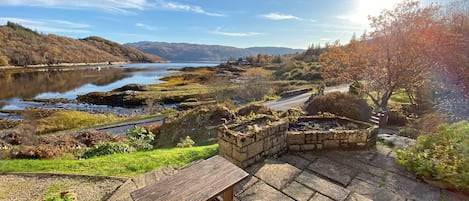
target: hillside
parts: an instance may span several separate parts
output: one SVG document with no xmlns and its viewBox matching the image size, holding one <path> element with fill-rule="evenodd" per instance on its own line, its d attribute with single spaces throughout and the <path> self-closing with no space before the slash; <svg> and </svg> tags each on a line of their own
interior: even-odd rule
<svg viewBox="0 0 469 201">
<path fill-rule="evenodd" d="M 76 63 L 116 62 L 118 61 L 139 62 L 147 62 L 164 61 L 161 57 L 151 55 L 129 47 L 97 37 L 91 37 L 79 40 L 50 34 L 40 34 L 30 29 L 14 23 L 8 22 L 7 25 L 0 26 L 0 66 L 5 65 L 14 65 L 19 66 L 41 64 Z"/>
<path fill-rule="evenodd" d="M 224 61 L 232 57 L 237 58 L 252 55 L 256 55 L 260 53 L 271 55 L 277 55 L 290 54 L 298 52 L 303 52 L 304 50 L 300 49 L 296 49 L 276 47 L 263 47 L 243 48 L 239 48 L 227 46 L 180 43 L 152 42 L 145 41 L 141 42 L 124 44 L 135 48 L 147 53 L 159 55 L 169 60 L 176 61 Z"/>
</svg>

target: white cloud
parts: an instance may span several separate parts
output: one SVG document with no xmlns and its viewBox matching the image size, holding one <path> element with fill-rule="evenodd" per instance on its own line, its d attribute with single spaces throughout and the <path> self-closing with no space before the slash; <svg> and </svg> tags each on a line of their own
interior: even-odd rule
<svg viewBox="0 0 469 201">
<path fill-rule="evenodd" d="M 136 23 L 135 26 L 148 30 L 153 31 L 153 30 L 157 30 L 158 28 L 155 26 L 150 25 L 142 23 Z"/>
<path fill-rule="evenodd" d="M 4 17 L 0 17 L 0 24 L 6 24 L 8 21 L 12 22 L 17 23 L 31 29 L 36 30 L 40 32 L 53 33 L 90 33 L 90 31 L 84 28 L 91 27 L 87 24 L 74 22 L 64 20 L 50 19 L 34 19 L 20 18 Z"/>
<path fill-rule="evenodd" d="M 300 20 L 302 19 L 298 17 L 293 15 L 277 13 L 274 12 L 272 13 L 260 15 L 260 17 L 271 20 Z"/>
<path fill-rule="evenodd" d="M 125 14 L 130 14 L 133 12 L 130 10 L 143 10 L 153 5 L 145 0 L 81 0 L 0 0 L 0 5 L 5 6 L 25 6 L 44 7 L 51 8 L 74 9 L 95 9 L 104 10 L 110 12 Z"/>
<path fill-rule="evenodd" d="M 28 6 L 52 8 L 71 9 L 94 9 L 103 10 L 109 12 L 121 14 L 134 14 L 135 10 L 140 10 L 157 9 L 179 11 L 191 12 L 211 16 L 216 16 L 218 17 L 225 16 L 224 14 L 212 12 L 207 11 L 201 7 L 196 5 L 191 5 L 175 2 L 163 0 L 157 0 L 153 1 L 145 0 L 0 0 L 0 5 L 5 6 Z"/>
<path fill-rule="evenodd" d="M 222 31 L 221 28 L 217 28 L 215 31 L 211 32 L 213 34 L 226 36 L 237 37 L 244 37 L 249 36 L 262 35 L 262 33 L 254 32 L 230 32 Z"/>
<path fill-rule="evenodd" d="M 155 4 L 157 8 L 169 10 L 178 11 L 194 12 L 195 13 L 202 14 L 210 16 L 221 17 L 226 16 L 223 14 L 219 13 L 209 12 L 205 10 L 201 7 L 200 6 L 183 4 L 175 2 L 165 1 L 159 1 Z"/>
</svg>

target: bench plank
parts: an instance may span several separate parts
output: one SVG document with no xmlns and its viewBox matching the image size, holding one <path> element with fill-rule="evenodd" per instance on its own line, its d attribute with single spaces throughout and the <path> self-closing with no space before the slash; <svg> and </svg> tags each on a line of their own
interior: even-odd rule
<svg viewBox="0 0 469 201">
<path fill-rule="evenodd" d="M 186 200 L 199 201 L 204 201 L 216 196 L 226 190 L 230 190 L 237 183 L 248 176 L 249 174 L 220 156 L 217 155 L 213 157 L 182 170 L 170 177 L 135 191 L 130 194 L 135 201 L 153 201 L 157 200 L 174 201 Z M 227 196 L 231 193 L 227 192 Z"/>
</svg>

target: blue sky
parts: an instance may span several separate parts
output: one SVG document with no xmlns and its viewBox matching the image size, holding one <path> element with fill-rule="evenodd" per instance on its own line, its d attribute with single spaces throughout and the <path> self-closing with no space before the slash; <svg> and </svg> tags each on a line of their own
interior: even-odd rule
<svg viewBox="0 0 469 201">
<path fill-rule="evenodd" d="M 0 0 L 0 24 L 6 24 L 6 21 L 13 21 L 43 33 L 48 33 L 76 38 L 83 38 L 89 36 L 100 36 L 121 43 L 144 41 L 179 42 L 235 46 L 236 47 L 273 46 L 299 48 L 306 48 L 311 44 L 324 43 L 328 41 L 340 40 L 347 42 L 354 33 L 361 35 L 364 30 L 370 30 L 368 26 L 367 15 L 377 15 L 384 8 L 391 8 L 395 3 L 403 0 L 253 0 L 206 0 L 202 1 L 194 0 Z"/>
</svg>

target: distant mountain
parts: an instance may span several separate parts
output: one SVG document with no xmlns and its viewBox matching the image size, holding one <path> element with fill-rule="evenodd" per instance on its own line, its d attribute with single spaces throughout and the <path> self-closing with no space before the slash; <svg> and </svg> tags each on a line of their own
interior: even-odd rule
<svg viewBox="0 0 469 201">
<path fill-rule="evenodd" d="M 15 65 L 19 66 L 41 64 L 76 63 L 118 62 L 126 61 L 135 62 L 148 62 L 165 61 L 161 57 L 145 53 L 139 50 L 126 46 L 98 37 L 91 37 L 79 40 L 51 34 L 40 34 L 30 29 L 8 21 L 7 25 L 0 26 L 0 66 L 5 65 Z"/>
<path fill-rule="evenodd" d="M 260 53 L 271 55 L 277 55 L 290 54 L 304 51 L 305 50 L 279 47 L 263 47 L 241 48 L 227 46 L 181 43 L 151 42 L 146 41 L 126 44 L 125 45 L 135 48 L 147 53 L 159 55 L 169 60 L 176 61 L 224 61 L 232 57 L 237 58 L 252 55 L 256 55 Z"/>
<path fill-rule="evenodd" d="M 281 55 L 288 54 L 301 53 L 305 51 L 304 49 L 296 49 L 281 47 L 251 47 L 246 49 L 252 52 L 265 54 L 272 55 Z"/>
</svg>

